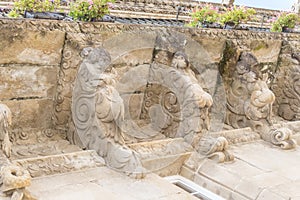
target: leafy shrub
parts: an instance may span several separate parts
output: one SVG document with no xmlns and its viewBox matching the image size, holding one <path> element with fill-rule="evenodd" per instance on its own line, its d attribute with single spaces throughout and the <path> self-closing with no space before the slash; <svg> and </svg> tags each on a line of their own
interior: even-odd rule
<svg viewBox="0 0 300 200">
<path fill-rule="evenodd" d="M 56 10 L 60 5 L 60 0 L 18 0 L 14 2 L 14 4 L 13 8 L 9 14 L 9 16 L 13 17 L 17 17 L 20 15 L 24 14 L 25 11 L 34 12 L 48 12 Z"/>
<path fill-rule="evenodd" d="M 71 4 L 70 11 L 69 15 L 75 19 L 77 20 L 88 21 L 95 21 L 101 19 L 104 15 L 109 13 L 109 8 L 111 5 L 111 0 L 76 0 L 75 2 Z"/>
<path fill-rule="evenodd" d="M 234 23 L 236 25 L 240 24 L 241 22 L 246 20 L 250 20 L 251 16 L 253 16 L 256 12 L 255 10 L 251 8 L 251 9 L 244 7 L 238 7 L 234 6 L 233 8 L 228 8 L 225 13 L 221 15 L 221 19 L 220 21 L 223 25 L 230 22 L 230 23 Z"/>
<path fill-rule="evenodd" d="M 271 31 L 274 32 L 282 32 L 284 27 L 290 28 L 294 28 L 297 22 L 299 22 L 299 18 L 297 14 L 293 13 L 281 13 L 278 17 L 272 24 Z"/>
<path fill-rule="evenodd" d="M 189 26 L 195 27 L 199 25 L 199 24 L 208 23 L 212 23 L 217 22 L 218 18 L 219 18 L 218 9 L 210 5 L 206 5 L 205 7 L 200 8 L 196 8 L 196 9 L 192 11 L 191 16 L 192 19 L 190 23 L 189 22 Z"/>
</svg>

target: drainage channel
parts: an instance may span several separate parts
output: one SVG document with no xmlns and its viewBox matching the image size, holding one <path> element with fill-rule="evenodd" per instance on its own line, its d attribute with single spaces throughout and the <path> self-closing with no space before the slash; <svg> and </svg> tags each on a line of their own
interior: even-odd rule
<svg viewBox="0 0 300 200">
<path fill-rule="evenodd" d="M 181 176 L 177 175 L 173 176 L 169 176 L 164 178 L 165 179 L 171 183 L 182 189 L 196 197 L 202 200 L 225 200 L 224 198 L 206 189 L 187 179 Z"/>
</svg>

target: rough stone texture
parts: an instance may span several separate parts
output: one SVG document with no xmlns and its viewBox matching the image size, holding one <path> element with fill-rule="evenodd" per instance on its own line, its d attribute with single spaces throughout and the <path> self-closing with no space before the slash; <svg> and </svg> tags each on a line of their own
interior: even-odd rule
<svg viewBox="0 0 300 200">
<path fill-rule="evenodd" d="M 278 40 L 277 41 L 271 40 L 253 40 L 255 41 L 250 41 L 250 48 L 253 53 L 256 57 L 260 63 L 277 63 L 281 47 L 282 41 Z"/>
<path fill-rule="evenodd" d="M 122 56 L 137 50 L 142 49 L 150 49 L 154 47 L 155 37 L 156 39 L 156 34 L 152 32 L 148 33 L 150 32 L 140 31 L 142 32 L 134 33 L 124 33 L 120 35 L 115 36 L 106 40 L 103 45 L 104 48 L 108 50 L 108 51 L 111 55 L 113 61 L 120 56 Z M 148 57 L 141 57 L 141 54 L 136 57 L 142 59 L 142 61 L 147 60 L 150 62 L 152 57 L 148 55 Z M 128 62 L 134 62 L 132 63 L 138 62 L 134 60 L 132 61 L 125 59 Z"/>
<path fill-rule="evenodd" d="M 28 128 L 38 128 L 42 129 L 49 128 L 53 125 L 51 125 L 51 120 L 53 109 L 53 103 L 52 99 L 38 99 L 40 98 L 35 99 L 20 100 L 2 101 L 11 109 L 13 120 L 12 125 L 12 129 L 16 129 L 21 128 L 25 129 Z"/>
<path fill-rule="evenodd" d="M 193 52 L 193 54 L 201 54 L 202 58 L 201 60 L 201 64 L 204 65 L 212 63 L 219 63 L 222 58 L 223 53 L 225 46 L 226 39 L 220 39 L 222 38 L 216 39 L 218 38 L 215 39 L 199 37 L 191 37 L 200 44 L 203 48 L 203 50 L 199 52 L 199 48 L 193 49 L 191 49 L 191 52 Z M 207 62 L 208 63 L 202 61 L 205 60 L 208 59 Z M 187 44 L 192 46 L 194 44 Z"/>
<path fill-rule="evenodd" d="M 18 160 L 14 160 L 13 163 L 29 171 L 31 177 L 33 178 L 51 175 L 58 174 L 87 169 L 93 168 L 101 166 L 105 166 L 103 160 L 99 157 L 95 151 L 89 150 L 91 151 L 81 151 L 69 153 L 65 153 L 57 155 L 46 156 L 40 157 L 35 157 L 24 159 Z"/>
<path fill-rule="evenodd" d="M 172 139 L 160 140 L 149 142 L 131 144 L 128 146 L 140 154 L 142 165 L 147 169 L 147 173 L 155 173 L 162 177 L 174 175 L 178 174 L 183 164 L 190 156 L 193 150 L 191 146 L 185 143 L 183 139 L 177 138 L 179 139 Z"/>
<path fill-rule="evenodd" d="M 1 67 L 0 75 L 0 79 L 4 84 L 0 84 L 0 99 L 4 100 L 15 99 L 38 98 L 51 98 L 55 95 L 56 91 L 57 76 L 58 72 L 58 67 L 36 66 L 30 66 L 26 65 L 18 66 L 13 66 L 7 65 L 9 66 Z"/>
<path fill-rule="evenodd" d="M 1 40 L 0 47 L 0 64 L 14 63 L 15 64 L 28 64 L 51 65 L 59 65 L 61 60 L 61 54 L 64 42 L 65 33 L 56 30 L 51 32 L 47 31 L 38 32 L 34 32 L 26 30 L 16 29 L 18 30 L 5 29 L 1 29 L 0 36 Z"/>
</svg>

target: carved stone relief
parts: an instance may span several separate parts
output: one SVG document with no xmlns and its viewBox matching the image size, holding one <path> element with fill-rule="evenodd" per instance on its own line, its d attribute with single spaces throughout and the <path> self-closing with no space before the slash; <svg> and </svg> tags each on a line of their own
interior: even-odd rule
<svg viewBox="0 0 300 200">
<path fill-rule="evenodd" d="M 287 53 L 283 59 L 281 64 L 280 64 L 277 76 L 272 86 L 272 88 L 276 96 L 276 110 L 279 116 L 280 116 L 286 120 L 293 121 L 299 120 L 300 118 L 300 67 L 299 69 L 300 63 L 300 58 L 299 53 Z"/>
<path fill-rule="evenodd" d="M 157 39 L 150 71 L 148 83 L 145 92 L 144 104 L 142 114 L 142 118 L 150 118 L 151 108 L 153 113 L 154 105 L 161 105 L 156 108 L 156 116 L 160 116 L 157 123 L 160 132 L 166 136 L 171 138 L 182 137 L 198 151 L 207 155 L 219 150 L 221 154 L 227 147 L 224 143 L 227 139 L 223 138 L 224 145 L 217 145 L 221 148 L 215 148 L 216 141 L 221 141 L 221 138 L 211 138 L 207 133 L 210 128 L 210 119 L 209 115 L 210 109 L 213 104 L 213 100 L 210 94 L 204 91 L 193 69 L 184 50 L 186 43 L 185 38 L 179 38 L 175 43 L 172 36 L 159 35 Z M 227 158 L 229 159 L 222 159 L 227 161 L 232 160 L 233 156 Z M 207 149 L 207 146 L 212 147 Z M 205 143 L 205 147 L 202 145 Z M 207 141 L 202 143 L 202 141 Z"/>
<path fill-rule="evenodd" d="M 74 130 L 70 129 L 70 135 L 78 135 L 80 140 L 81 145 L 89 149 L 94 149 L 101 156 L 105 159 L 107 165 L 119 171 L 139 177 L 143 176 L 142 167 L 139 159 L 137 153 L 127 147 L 124 143 L 124 136 L 122 130 L 120 129 L 124 114 L 124 108 L 123 101 L 119 95 L 118 91 L 113 86 L 114 82 L 113 73 L 109 67 L 111 60 L 109 53 L 105 50 L 101 48 L 87 48 L 82 51 L 82 54 L 85 58 L 80 66 L 77 77 L 75 81 L 74 90 L 72 96 L 72 121 Z"/>
<path fill-rule="evenodd" d="M 228 113 L 227 114 L 226 123 L 235 128 L 251 127 L 255 131 L 259 133 L 263 139 L 268 141 L 285 149 L 294 148 L 296 142 L 290 139 L 291 132 L 286 129 L 277 130 L 272 128 L 273 122 L 271 118 L 273 114 L 272 109 L 275 99 L 275 95 L 269 88 L 267 84 L 268 78 L 267 74 L 265 74 L 258 70 L 258 61 L 250 52 L 242 52 L 236 64 L 234 72 L 227 88 L 227 94 L 226 92 Z M 281 144 L 284 140 L 286 141 L 284 145 Z"/>
<path fill-rule="evenodd" d="M 108 165 L 118 170 L 129 173 L 138 173 L 142 166 L 139 158 L 139 154 L 127 147 L 126 143 L 133 143 L 168 138 L 183 138 L 198 151 L 206 155 L 210 155 L 216 151 L 222 152 L 227 150 L 228 145 L 225 138 L 212 138 L 206 133 L 210 128 L 209 112 L 213 102 L 212 96 L 201 87 L 199 79 L 189 61 L 184 49 L 187 42 L 183 34 L 164 33 L 160 32 L 156 37 L 152 58 L 148 66 L 144 61 L 137 61 L 136 65 L 143 64 L 145 70 L 149 70 L 148 80 L 142 88 L 138 89 L 144 97 L 141 107 L 142 111 L 140 121 L 144 121 L 144 126 L 133 120 L 125 120 L 124 107 L 124 102 L 117 88 L 125 92 L 124 88 L 115 86 L 116 81 L 122 80 L 128 70 L 121 62 L 122 57 L 117 57 L 120 53 L 107 43 L 104 43 L 118 60 L 114 60 L 114 64 L 110 66 L 111 59 L 106 50 L 98 48 L 86 48 L 81 52 L 84 58 L 75 81 L 72 96 L 72 119 L 67 137 L 84 148 L 93 149 L 104 158 Z M 222 156 L 227 158 L 219 161 L 227 161 L 232 160 L 233 156 Z M 205 140 L 205 147 L 201 148 L 201 140 Z M 129 63 L 130 67 L 136 67 Z M 195 54 L 193 59 L 198 58 Z M 123 76 L 118 75 L 119 71 Z M 189 40 L 189 45 L 193 44 Z"/>
</svg>

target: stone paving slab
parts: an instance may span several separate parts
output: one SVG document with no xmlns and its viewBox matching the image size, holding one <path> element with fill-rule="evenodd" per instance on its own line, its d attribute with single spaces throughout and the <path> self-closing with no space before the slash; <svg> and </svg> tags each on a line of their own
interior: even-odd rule
<svg viewBox="0 0 300 200">
<path fill-rule="evenodd" d="M 220 164 L 208 159 L 201 163 L 193 181 L 227 199 L 240 199 L 271 200 L 296 199 L 300 198 L 300 158 L 300 151 L 299 147 L 293 150 L 282 150 L 266 142 L 260 140 L 255 142 L 246 144 L 233 145 L 230 150 L 235 154 L 235 161 L 231 163 L 224 163 Z"/>
<path fill-rule="evenodd" d="M 40 200 L 80 200 L 84 199 L 93 200 L 95 199 L 124 200 L 182 200 L 180 199 L 189 200 L 196 200 L 197 198 L 172 184 L 160 177 L 154 174 L 149 174 L 143 179 L 134 179 L 105 167 L 99 167 L 97 168 L 76 172 L 38 178 L 33 179 L 32 184 L 28 189 L 31 193 Z"/>
</svg>

